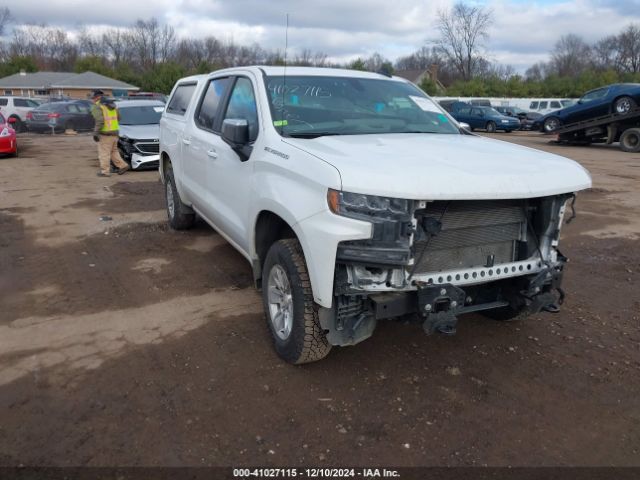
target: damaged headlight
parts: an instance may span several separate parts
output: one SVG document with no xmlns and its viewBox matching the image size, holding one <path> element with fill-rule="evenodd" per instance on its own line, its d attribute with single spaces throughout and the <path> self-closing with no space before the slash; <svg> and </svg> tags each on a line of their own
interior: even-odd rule
<svg viewBox="0 0 640 480">
<path fill-rule="evenodd" d="M 329 208 L 334 214 L 370 222 L 372 226 L 372 234 L 371 239 L 341 242 L 338 248 L 337 260 L 362 263 L 370 265 L 406 265 L 410 257 L 409 239 L 412 231 L 412 214 L 413 202 L 408 200 L 338 191 L 330 189 L 327 196 Z"/>
<path fill-rule="evenodd" d="M 369 217 L 387 218 L 391 219 L 396 218 L 403 218 L 409 214 L 410 201 L 405 199 L 400 199 L 346 192 L 329 189 L 327 197 L 330 210 L 336 214 L 353 218 L 364 219 L 369 220 Z"/>
</svg>

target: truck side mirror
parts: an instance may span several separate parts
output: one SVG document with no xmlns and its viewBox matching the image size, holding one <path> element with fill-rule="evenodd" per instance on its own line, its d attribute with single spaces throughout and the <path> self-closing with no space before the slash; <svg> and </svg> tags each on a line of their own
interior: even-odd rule
<svg viewBox="0 0 640 480">
<path fill-rule="evenodd" d="M 224 119 L 222 127 L 222 139 L 233 148 L 239 148 L 245 145 L 249 142 L 249 128 L 248 121 L 244 119 Z"/>
<path fill-rule="evenodd" d="M 243 162 L 249 159 L 252 151 L 252 147 L 249 143 L 249 125 L 247 119 L 224 119 L 222 126 L 222 140 L 228 144 L 238 155 Z"/>
</svg>

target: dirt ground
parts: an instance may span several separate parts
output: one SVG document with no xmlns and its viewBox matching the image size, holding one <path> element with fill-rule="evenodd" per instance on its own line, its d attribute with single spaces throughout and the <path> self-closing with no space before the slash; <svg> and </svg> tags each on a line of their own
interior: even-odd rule
<svg viewBox="0 0 640 480">
<path fill-rule="evenodd" d="M 167 229 L 161 185 L 156 172 L 132 172 L 106 179 L 98 178 L 95 146 L 89 136 L 20 136 L 21 158 L 0 158 L 0 465 L 178 466 L 187 465 L 337 466 L 508 465 L 640 465 L 640 154 L 624 153 L 613 147 L 561 147 L 535 134 L 496 134 L 499 138 L 574 158 L 591 171 L 595 188 L 578 196 L 578 218 L 563 230 L 562 250 L 571 260 L 564 280 L 568 298 L 560 314 L 543 314 L 521 323 L 498 323 L 473 314 L 462 318 L 456 337 L 425 336 L 418 324 L 391 321 L 380 324 L 372 338 L 354 348 L 336 348 L 323 362 L 297 367 L 283 364 L 273 351 L 257 293 L 253 289 L 249 264 L 203 222 L 191 231 L 178 233 Z"/>
</svg>

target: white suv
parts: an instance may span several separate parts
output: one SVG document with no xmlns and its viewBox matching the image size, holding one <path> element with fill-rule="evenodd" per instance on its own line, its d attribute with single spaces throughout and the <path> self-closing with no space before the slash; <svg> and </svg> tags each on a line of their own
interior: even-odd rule
<svg viewBox="0 0 640 480">
<path fill-rule="evenodd" d="M 220 233 L 251 263 L 257 287 L 262 289 L 265 312 L 278 354 L 289 363 L 305 363 L 326 357 L 332 345 L 353 345 L 371 336 L 377 321 L 404 315 L 421 321 L 425 332 L 455 333 L 458 315 L 478 310 L 490 317 L 505 320 L 545 311 L 555 312 L 564 297 L 560 285 L 565 259 L 557 248 L 566 202 L 575 200 L 575 192 L 591 186 L 589 173 L 567 158 L 470 134 L 416 86 L 400 78 L 356 71 L 294 67 L 242 67 L 182 79 L 176 84 L 161 120 L 160 169 L 165 186 L 169 224 L 176 229 L 190 228 L 197 213 Z"/>
<path fill-rule="evenodd" d="M 40 105 L 40 102 L 27 97 L 11 96 L 0 96 L 0 111 L 7 119 L 12 124 L 14 129 L 18 132 L 23 131 L 26 119 L 27 119 L 27 114 Z"/>
</svg>

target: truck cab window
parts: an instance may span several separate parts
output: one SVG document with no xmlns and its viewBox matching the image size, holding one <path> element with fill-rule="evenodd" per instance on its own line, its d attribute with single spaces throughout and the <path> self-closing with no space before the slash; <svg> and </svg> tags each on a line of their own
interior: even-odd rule
<svg viewBox="0 0 640 480">
<path fill-rule="evenodd" d="M 180 115 L 184 115 L 186 111 L 192 96 L 195 90 L 196 86 L 195 84 L 185 84 L 183 85 L 178 85 L 166 109 L 168 113 Z"/>
<path fill-rule="evenodd" d="M 249 140 L 254 142 L 257 137 L 259 128 L 256 101 L 252 85 L 250 80 L 241 76 L 237 81 L 232 92 L 224 119 L 244 119 L 248 121 L 249 127 Z"/>
<path fill-rule="evenodd" d="M 230 77 L 212 79 L 206 89 L 199 108 L 196 114 L 196 123 L 203 129 L 214 131 L 216 127 L 215 123 L 221 100 L 223 99 L 230 82 Z"/>
</svg>

